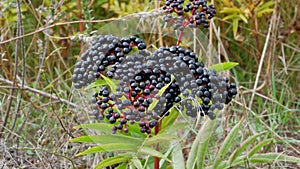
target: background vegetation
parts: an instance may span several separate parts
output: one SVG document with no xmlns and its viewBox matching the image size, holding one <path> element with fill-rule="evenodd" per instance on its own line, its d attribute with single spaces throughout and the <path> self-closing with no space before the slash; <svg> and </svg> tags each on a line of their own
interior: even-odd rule
<svg viewBox="0 0 300 169">
<path fill-rule="evenodd" d="M 81 53 L 88 47 L 86 42 L 89 36 L 95 33 L 102 33 L 106 31 L 103 27 L 109 23 L 119 20 L 119 18 L 137 13 L 141 16 L 146 15 L 143 11 L 149 11 L 159 7 L 159 1 L 124 0 L 74 1 L 69 0 L 59 1 L 45 0 L 41 1 L 9 0 L 1 0 L 0 5 L 0 124 L 0 149 L 2 153 L 0 157 L 0 167 L 13 168 L 90 168 L 106 158 L 111 157 L 113 153 L 91 154 L 84 156 L 76 156 L 76 154 L 89 148 L 89 144 L 73 143 L 68 140 L 87 134 L 85 130 L 74 128 L 74 126 L 95 121 L 89 113 L 88 97 L 90 91 L 76 90 L 72 87 L 71 77 L 74 66 Z M 281 1 L 265 1 L 239 0 L 234 3 L 226 0 L 215 1 L 219 13 L 215 18 L 210 30 L 203 30 L 207 42 L 202 44 L 213 46 L 216 50 L 214 57 L 203 58 L 208 66 L 217 62 L 231 61 L 240 63 L 237 67 L 226 73 L 238 84 L 239 92 L 233 103 L 220 113 L 217 119 L 213 123 L 205 118 L 198 119 L 196 124 L 191 119 L 186 132 L 180 131 L 176 133 L 183 138 L 178 146 L 167 149 L 164 153 L 172 162 L 186 159 L 188 168 L 195 160 L 199 168 L 200 162 L 192 158 L 190 152 L 197 154 L 195 145 L 202 143 L 200 137 L 211 137 L 207 145 L 208 150 L 204 159 L 206 168 L 215 168 L 216 164 L 221 168 L 233 159 L 237 159 L 235 165 L 239 168 L 299 168 L 300 146 L 300 116 L 299 112 L 300 104 L 300 89 L 299 85 L 300 77 L 300 21 L 299 0 Z M 172 44 L 172 38 L 161 40 L 160 35 L 145 34 L 140 35 L 147 42 L 155 46 Z M 161 167 L 177 168 L 167 164 Z M 167 155 L 168 150 L 175 152 Z M 186 46 L 194 47 L 187 42 Z M 143 165 L 147 167 L 146 162 L 142 161 Z"/>
</svg>

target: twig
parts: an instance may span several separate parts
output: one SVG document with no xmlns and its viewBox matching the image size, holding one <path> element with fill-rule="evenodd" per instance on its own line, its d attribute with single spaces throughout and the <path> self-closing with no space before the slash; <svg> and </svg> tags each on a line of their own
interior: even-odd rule
<svg viewBox="0 0 300 169">
<path fill-rule="evenodd" d="M 45 42 L 44 49 L 43 53 L 40 59 L 40 63 L 38 73 L 36 77 L 36 80 L 34 84 L 34 87 L 36 87 L 39 82 L 39 80 L 41 75 L 42 69 L 43 71 L 44 64 L 48 49 L 49 45 L 49 38 L 47 35 L 45 38 Z"/>
<path fill-rule="evenodd" d="M 268 32 L 265 43 L 261 58 L 260 57 L 260 61 L 258 69 L 256 76 L 255 84 L 254 85 L 253 90 L 254 92 L 252 94 L 251 99 L 249 103 L 249 106 L 247 106 L 251 109 L 253 102 L 255 94 L 256 89 L 258 85 L 259 77 L 260 79 L 260 73 L 261 75 L 264 60 L 267 50 L 270 38 L 272 28 L 274 20 L 274 14 L 272 17 L 268 31 Z"/>
<path fill-rule="evenodd" d="M 24 87 L 26 70 L 25 69 L 26 64 L 25 61 L 25 57 L 24 40 L 23 38 L 19 40 L 18 39 L 16 46 L 16 59 L 17 59 L 19 54 L 19 50 L 21 50 L 22 62 L 22 75 L 21 86 Z M 17 20 L 17 36 L 23 35 L 22 15 L 21 11 L 20 0 L 17 0 L 18 22 Z M 22 98 L 22 94 L 20 94 L 17 100 L 17 104 L 15 114 L 15 116 L 13 120 L 11 130 L 13 131 L 15 127 L 17 119 L 18 119 L 21 102 Z M 15 65 L 17 68 L 18 64 L 19 63 L 14 63 L 17 65 Z M 11 137 L 10 136 L 10 134 L 8 134 L 7 138 Z M 19 49 L 20 48 L 22 49 Z M 17 75 L 17 72 L 16 73 Z"/>
<path fill-rule="evenodd" d="M 66 104 L 75 108 L 81 108 L 80 106 L 67 100 L 60 98 L 56 96 L 54 96 L 50 94 L 40 90 L 29 87 L 24 85 L 24 87 L 20 89 L 25 90 L 27 90 L 32 92 L 35 93 L 42 95 L 46 97 L 51 98 L 51 99 L 60 101 L 62 103 Z M 6 79 L 0 78 L 0 81 L 3 82 L 8 83 L 6 84 L 11 84 L 11 85 L 15 83 Z M 20 85 L 19 83 L 18 85 Z"/>
<path fill-rule="evenodd" d="M 61 22 L 57 23 L 41 28 L 40 29 L 33 32 L 32 32 L 19 36 L 0 42 L 0 45 L 2 45 L 16 40 L 19 39 L 33 35 L 37 33 L 45 31 L 45 30 L 59 26 L 74 24 L 83 23 L 100 23 L 112 21 L 123 20 L 128 18 L 140 16 L 144 15 L 148 16 L 149 14 L 156 13 L 162 13 L 162 11 L 160 10 L 153 10 L 149 12 L 141 12 L 132 14 L 122 18 L 113 18 L 101 20 L 81 20 L 75 21 Z"/>
</svg>

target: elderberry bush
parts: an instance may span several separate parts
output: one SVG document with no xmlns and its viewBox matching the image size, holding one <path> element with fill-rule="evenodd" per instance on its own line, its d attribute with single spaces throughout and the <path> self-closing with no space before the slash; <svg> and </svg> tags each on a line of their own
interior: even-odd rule
<svg viewBox="0 0 300 169">
<path fill-rule="evenodd" d="M 106 76 L 117 81 L 116 93 L 113 93 L 108 86 L 101 87 L 91 98 L 93 105 L 93 114 L 97 120 L 105 120 L 113 125 L 112 132 L 128 132 L 128 125 L 138 123 L 142 133 L 151 134 L 153 128 L 157 126 L 164 117 L 169 115 L 171 109 L 176 106 L 183 111 L 185 110 L 187 115 L 191 117 L 202 116 L 206 115 L 211 119 L 215 118 L 215 111 L 223 108 L 224 104 L 228 104 L 237 93 L 236 85 L 220 75 L 214 70 L 208 70 L 192 50 L 178 46 L 161 47 L 151 52 L 146 50 L 146 44 L 137 37 L 121 38 L 110 35 L 100 36 L 92 43 L 91 48 L 82 54 L 81 59 L 76 65 L 73 76 L 73 80 L 75 88 L 79 88 L 89 84 L 102 76 Z M 130 54 L 129 53 L 135 46 L 138 50 Z"/>
<path fill-rule="evenodd" d="M 175 30 L 178 29 L 182 32 L 186 26 L 188 26 L 194 28 L 198 27 L 201 25 L 205 28 L 209 28 L 209 22 L 208 20 L 212 19 L 216 13 L 215 5 L 211 4 L 207 5 L 207 1 L 205 0 L 189 0 L 191 1 L 187 2 L 184 0 L 167 0 L 164 6 L 162 7 L 167 13 L 164 17 L 164 21 L 167 22 L 173 23 L 173 27 Z"/>
</svg>

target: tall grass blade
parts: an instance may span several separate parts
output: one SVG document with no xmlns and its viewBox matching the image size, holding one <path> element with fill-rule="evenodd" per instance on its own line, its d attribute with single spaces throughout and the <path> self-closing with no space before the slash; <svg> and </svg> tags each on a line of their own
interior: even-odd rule
<svg viewBox="0 0 300 169">
<path fill-rule="evenodd" d="M 242 118 L 239 123 L 235 125 L 233 129 L 232 129 L 225 139 L 218 152 L 215 159 L 213 166 L 213 168 L 218 168 L 218 167 L 220 163 L 225 157 L 229 149 L 233 142 L 236 138 L 236 136 L 238 132 L 240 129 L 242 122 L 243 124 L 244 118 Z"/>
<path fill-rule="evenodd" d="M 214 125 L 216 120 L 211 120 L 207 118 L 197 135 L 195 140 L 192 145 L 191 150 L 188 157 L 186 167 L 188 169 L 194 169 L 196 166 L 197 163 L 199 169 L 203 168 L 206 152 L 208 148 L 208 144 L 213 130 Z"/>
</svg>

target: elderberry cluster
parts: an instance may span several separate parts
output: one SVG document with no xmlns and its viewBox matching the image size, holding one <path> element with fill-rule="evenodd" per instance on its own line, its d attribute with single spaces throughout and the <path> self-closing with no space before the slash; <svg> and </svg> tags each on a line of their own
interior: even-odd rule
<svg viewBox="0 0 300 169">
<path fill-rule="evenodd" d="M 112 78 L 114 73 L 116 69 L 116 65 L 122 63 L 125 59 L 126 55 L 130 53 L 135 46 L 140 50 L 146 49 L 146 45 L 143 40 L 134 36 L 127 38 L 120 38 L 115 36 L 109 35 L 104 35 L 106 36 L 99 35 L 96 40 L 92 43 L 91 47 L 87 50 L 81 55 L 81 60 L 76 63 L 73 76 L 72 75 L 72 80 L 75 88 L 80 88 L 87 85 L 94 81 L 98 78 L 106 71 L 106 76 Z M 109 70 L 107 69 L 109 66 Z"/>
<path fill-rule="evenodd" d="M 93 42 L 91 48 L 81 55 L 82 60 L 77 63 L 74 72 L 73 78 L 74 86 L 78 88 L 86 85 L 98 78 L 103 74 L 118 81 L 119 83 L 116 89 L 117 93 L 112 93 L 108 87 L 102 87 L 98 92 L 94 94 L 91 100 L 93 104 L 93 113 L 97 119 L 106 119 L 109 123 L 114 124 L 112 128 L 113 134 L 117 131 L 128 132 L 128 123 L 139 123 L 141 133 L 150 134 L 152 130 L 164 116 L 169 115 L 170 109 L 177 105 L 179 109 L 186 110 L 187 115 L 192 117 L 208 115 L 212 119 L 216 118 L 214 112 L 217 109 L 221 110 L 224 104 L 228 104 L 237 93 L 236 85 L 233 83 L 229 84 L 228 78 L 224 78 L 218 74 L 215 70 L 208 70 L 193 51 L 179 46 L 161 47 L 151 53 L 145 50 L 146 45 L 143 41 L 136 37 L 124 38 L 120 38 L 110 35 L 98 36 L 97 40 Z M 127 55 L 135 45 L 139 50 L 131 55 Z"/>
<path fill-rule="evenodd" d="M 169 13 L 164 17 L 165 22 L 170 22 L 174 24 L 173 27 L 175 30 L 178 29 L 182 32 L 186 26 L 188 26 L 194 28 L 198 27 L 202 24 L 204 28 L 209 28 L 209 22 L 208 20 L 212 19 L 216 13 L 216 10 L 214 5 L 213 4 L 207 5 L 207 1 L 205 0 L 190 0 L 190 2 L 185 3 L 185 0 L 167 0 L 162 9 Z M 173 13 L 177 14 L 177 16 L 172 16 Z"/>
<path fill-rule="evenodd" d="M 191 50 L 182 48 L 181 46 L 172 46 L 170 47 L 162 47 L 157 50 L 153 55 L 153 57 L 158 59 L 160 63 L 165 59 L 165 65 L 169 68 L 165 71 L 171 72 L 179 83 L 180 89 L 182 91 L 182 96 L 186 98 L 198 98 L 200 104 L 197 104 L 200 110 L 200 115 L 208 115 L 212 119 L 216 118 L 213 112 L 217 109 L 221 110 L 223 108 L 223 104 L 227 104 L 231 101 L 233 96 L 237 94 L 236 84 L 229 84 L 228 78 L 224 78 L 219 75 L 215 70 L 209 70 L 205 68 L 203 63 L 198 61 L 198 56 Z M 192 108 L 186 113 L 189 115 L 194 116 L 198 113 L 195 113 L 197 106 L 185 101 L 181 103 L 188 108 Z M 189 70 L 184 70 L 186 68 Z"/>
</svg>

